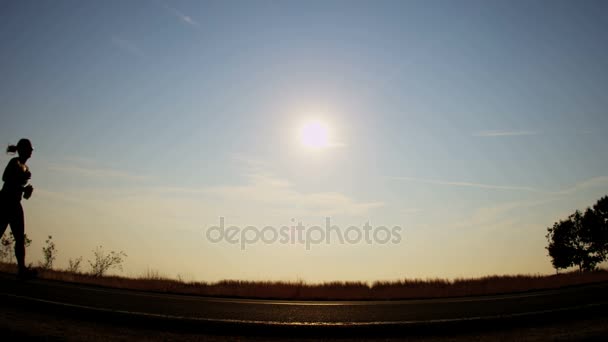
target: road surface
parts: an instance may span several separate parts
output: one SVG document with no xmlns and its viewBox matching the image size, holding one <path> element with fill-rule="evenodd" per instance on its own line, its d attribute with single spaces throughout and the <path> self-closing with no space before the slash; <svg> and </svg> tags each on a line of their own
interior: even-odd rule
<svg viewBox="0 0 608 342">
<path fill-rule="evenodd" d="M 114 289 L 44 280 L 40 279 L 24 282 L 16 280 L 13 274 L 0 274 L 0 301 L 20 305 L 39 305 L 52 308 L 53 312 L 67 310 L 84 314 L 93 313 L 100 317 L 115 315 L 145 319 L 197 322 L 201 324 L 255 325 L 274 326 L 375 327 L 403 325 L 473 322 L 479 323 L 517 318 L 527 319 L 555 314 L 577 315 L 586 311 L 606 312 L 608 307 L 608 283 L 603 283 L 559 289 L 516 294 L 460 298 L 387 301 L 296 301 L 228 299 L 182 295 L 176 295 Z"/>
</svg>

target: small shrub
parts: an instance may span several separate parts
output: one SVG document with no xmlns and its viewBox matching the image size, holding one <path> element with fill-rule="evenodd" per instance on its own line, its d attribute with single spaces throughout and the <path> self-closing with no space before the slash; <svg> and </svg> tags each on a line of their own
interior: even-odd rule
<svg viewBox="0 0 608 342">
<path fill-rule="evenodd" d="M 75 273 L 80 273 L 80 265 L 82 261 L 82 256 L 79 257 L 74 259 L 70 258 L 68 261 L 69 263 L 68 268 L 68 272 Z"/>
<path fill-rule="evenodd" d="M 15 262 L 14 246 L 15 240 L 12 231 L 10 231 L 8 236 L 3 237 L 0 240 L 0 262 L 13 263 Z M 25 242 L 25 248 L 29 247 L 32 241 L 32 240 L 27 237 L 27 234 L 24 234 Z"/>
<path fill-rule="evenodd" d="M 99 277 L 103 276 L 107 271 L 111 269 L 116 268 L 122 271 L 122 264 L 127 256 L 123 251 L 118 252 L 112 251 L 106 254 L 103 250 L 102 246 L 98 246 L 94 251 L 93 249 L 94 261 L 88 260 L 93 275 Z"/>
<path fill-rule="evenodd" d="M 57 252 L 55 244 L 52 240 L 52 236 L 50 234 L 45 242 L 45 246 L 42 248 L 44 259 L 44 261 L 39 263 L 39 265 L 41 268 L 46 270 L 51 269 L 56 258 Z"/>
</svg>

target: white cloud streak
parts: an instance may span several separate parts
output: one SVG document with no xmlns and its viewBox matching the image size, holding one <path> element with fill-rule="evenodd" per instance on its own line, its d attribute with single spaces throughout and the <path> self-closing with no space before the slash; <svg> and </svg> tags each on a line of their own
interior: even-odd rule
<svg viewBox="0 0 608 342">
<path fill-rule="evenodd" d="M 69 174 L 72 176 L 83 176 L 88 178 L 101 179 L 119 179 L 129 181 L 143 181 L 149 179 L 149 176 L 140 175 L 136 175 L 126 172 L 118 170 L 110 169 L 86 167 L 66 164 L 51 164 L 47 166 L 47 170 Z"/>
<path fill-rule="evenodd" d="M 196 28 L 200 27 L 200 25 L 198 21 L 176 9 L 169 6 L 165 5 L 165 8 L 170 12 L 177 18 L 182 22 L 192 27 L 196 27 Z"/>
<path fill-rule="evenodd" d="M 608 176 L 598 176 L 575 183 L 574 185 L 565 189 L 558 191 L 552 193 L 558 195 L 569 195 L 586 188 L 592 188 L 597 187 L 604 186 L 608 185 Z"/>
<path fill-rule="evenodd" d="M 487 131 L 482 131 L 474 133 L 473 135 L 479 137 L 497 137 L 518 136 L 526 136 L 537 135 L 540 133 L 536 131 L 516 130 L 485 130 Z"/>
<path fill-rule="evenodd" d="M 484 189 L 505 190 L 521 191 L 536 192 L 544 192 L 535 188 L 522 186 L 500 185 L 488 184 L 471 182 L 455 181 L 436 180 L 420 178 L 408 177 L 390 177 L 395 180 L 396 180 L 420 183 L 451 186 L 468 187 L 480 188 Z"/>
</svg>

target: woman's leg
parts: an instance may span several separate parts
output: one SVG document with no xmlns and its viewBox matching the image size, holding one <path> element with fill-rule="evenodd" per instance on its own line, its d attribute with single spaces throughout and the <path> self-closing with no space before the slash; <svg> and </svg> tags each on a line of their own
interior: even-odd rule
<svg viewBox="0 0 608 342">
<path fill-rule="evenodd" d="M 0 208 L 0 239 L 2 239 L 4 233 L 9 223 L 9 222 L 6 209 L 4 203 L 1 203 Z"/>
<path fill-rule="evenodd" d="M 3 214 L 4 213 L 0 213 L 0 237 L 1 239 L 8 225 L 8 219 L 7 221 Z"/>
<path fill-rule="evenodd" d="M 0 239 L 1 239 L 7 227 L 9 222 L 7 214 L 7 209 L 2 197 L 0 197 Z"/>
<path fill-rule="evenodd" d="M 17 260 L 19 272 L 23 272 L 26 268 L 25 263 L 25 247 L 24 216 L 23 209 L 20 203 L 19 203 L 12 208 L 10 215 L 9 223 L 14 237 L 15 243 L 15 255 Z"/>
</svg>

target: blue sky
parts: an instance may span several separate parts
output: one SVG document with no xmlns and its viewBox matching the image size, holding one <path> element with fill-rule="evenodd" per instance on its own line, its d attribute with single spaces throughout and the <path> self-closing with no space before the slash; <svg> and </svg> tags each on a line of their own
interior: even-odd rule
<svg viewBox="0 0 608 342">
<path fill-rule="evenodd" d="M 407 277 L 452 277 L 491 274 L 552 272 L 544 247 L 546 227 L 576 209 L 586 208 L 608 192 L 608 113 L 608 5 L 601 1 L 303 1 L 131 1 L 127 2 L 9 1 L 0 4 L 0 85 L 1 137 L 6 145 L 28 136 L 37 150 L 30 162 L 36 194 L 25 204 L 29 233 L 34 239 L 31 258 L 39 258 L 43 237 L 52 233 L 60 249 L 59 265 L 67 264 L 68 257 L 86 256 L 96 244 L 129 253 L 125 273 L 134 275 L 150 267 L 172 277 L 178 274 L 201 280 L 234 279 L 374 280 Z M 404 227 L 403 242 L 390 246 L 321 246 L 313 251 L 261 244 L 243 252 L 226 243 L 213 245 L 204 239 L 205 229 L 222 218 L 239 225 L 280 225 L 294 218 L 312 226 L 329 216 L 340 225 L 371 223 Z M 298 128 L 310 118 L 325 121 L 335 146 L 313 152 L 298 143 Z"/>
</svg>

